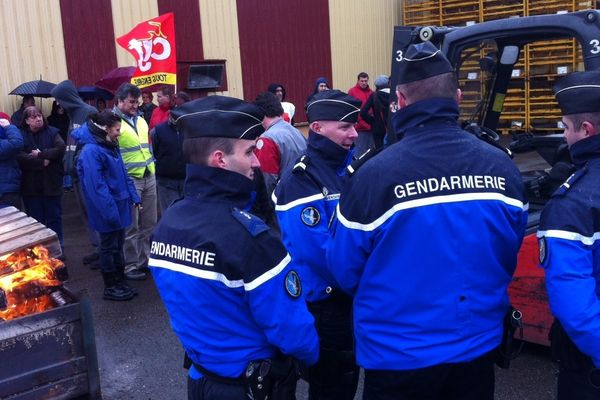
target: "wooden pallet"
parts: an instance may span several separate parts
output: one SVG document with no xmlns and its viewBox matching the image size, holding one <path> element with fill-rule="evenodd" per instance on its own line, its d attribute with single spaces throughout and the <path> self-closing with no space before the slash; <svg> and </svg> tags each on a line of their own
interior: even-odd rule
<svg viewBox="0 0 600 400">
<path fill-rule="evenodd" d="M 48 248 L 50 256 L 58 258 L 62 253 L 58 238 L 55 232 L 45 226 L 14 207 L 7 207 L 0 209 L 0 256 L 20 250 L 30 248 L 39 244 Z"/>
</svg>

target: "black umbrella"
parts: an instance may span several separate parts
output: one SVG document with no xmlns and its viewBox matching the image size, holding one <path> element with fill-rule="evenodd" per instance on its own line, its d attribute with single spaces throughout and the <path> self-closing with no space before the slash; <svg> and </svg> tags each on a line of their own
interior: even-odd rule
<svg viewBox="0 0 600 400">
<path fill-rule="evenodd" d="M 9 93 L 11 95 L 15 95 L 40 97 L 45 98 L 52 97 L 51 91 L 56 85 L 56 84 L 46 81 L 40 79 L 40 80 L 31 81 L 23 83 L 18 86 Z"/>
<path fill-rule="evenodd" d="M 90 100 L 99 99 L 110 100 L 114 98 L 114 95 L 110 92 L 104 89 L 94 86 L 81 86 L 77 88 L 79 96 L 85 101 Z"/>
</svg>

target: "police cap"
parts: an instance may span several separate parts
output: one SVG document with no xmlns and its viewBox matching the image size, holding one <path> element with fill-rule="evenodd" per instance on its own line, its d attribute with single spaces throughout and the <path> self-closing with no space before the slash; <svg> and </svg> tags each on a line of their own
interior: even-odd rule
<svg viewBox="0 0 600 400">
<path fill-rule="evenodd" d="M 562 115 L 578 114 L 583 113 L 600 112 L 600 71 L 588 71 L 584 72 L 575 72 L 570 74 L 558 82 L 554 87 L 556 98 L 561 109 Z"/>
<path fill-rule="evenodd" d="M 341 91 L 337 90 L 328 90 L 314 94 L 309 100 L 306 107 L 309 122 L 320 121 L 340 121 L 356 123 L 360 112 L 361 102 L 360 100 Z"/>
<path fill-rule="evenodd" d="M 171 118 L 177 129 L 186 139 L 206 137 L 215 137 L 253 140 L 265 131 L 262 125 L 264 114 L 259 107 L 236 98 L 215 95 L 206 97 L 188 102 L 171 110 Z"/>
<path fill-rule="evenodd" d="M 434 45 L 430 41 L 410 45 L 404 53 L 402 59 L 399 64 L 399 77 L 398 84 L 405 84 L 454 71 L 451 64 L 442 52 Z"/>
</svg>

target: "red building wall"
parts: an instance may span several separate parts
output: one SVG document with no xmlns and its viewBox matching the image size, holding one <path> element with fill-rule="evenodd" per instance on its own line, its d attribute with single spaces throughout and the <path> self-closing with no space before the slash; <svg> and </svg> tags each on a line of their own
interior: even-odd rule
<svg viewBox="0 0 600 400">
<path fill-rule="evenodd" d="M 78 0 L 60 0 L 61 16 L 65 48 L 67 69 L 69 78 L 76 86 L 87 85 L 92 85 L 106 73 L 117 66 L 114 32 L 112 16 L 111 0 L 82 1 Z"/>
<path fill-rule="evenodd" d="M 177 57 L 178 61 L 194 61 L 203 59 L 203 54 L 199 2 L 198 0 L 158 0 L 158 7 L 160 15 L 173 11 L 175 18 L 175 29 Z"/>
<path fill-rule="evenodd" d="M 295 122 L 305 121 L 304 104 L 307 98 L 313 91 L 316 78 L 322 76 L 328 77 L 330 85 L 332 72 L 328 1 L 319 0 L 237 0 L 239 35 L 244 95 L 247 101 L 252 101 L 258 93 L 266 90 L 269 83 L 279 83 L 285 86 L 287 95 L 286 100 L 295 104 L 296 108 Z"/>
</svg>

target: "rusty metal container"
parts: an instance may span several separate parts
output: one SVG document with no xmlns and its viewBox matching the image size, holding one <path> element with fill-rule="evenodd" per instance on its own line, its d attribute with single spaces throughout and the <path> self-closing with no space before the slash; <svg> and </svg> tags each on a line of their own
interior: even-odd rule
<svg viewBox="0 0 600 400">
<path fill-rule="evenodd" d="M 94 400 L 101 399 L 101 393 L 91 307 L 88 298 L 76 295 L 63 286 L 57 286 L 50 294 L 55 308 L 5 321 L 0 320 L 0 400 L 50 400 L 85 399 Z M 32 218 L 12 207 L 0 209 L 0 256 L 20 250 L 29 249 L 40 244 L 47 248 L 50 255 L 56 257 L 62 253 L 56 234 Z"/>
</svg>

